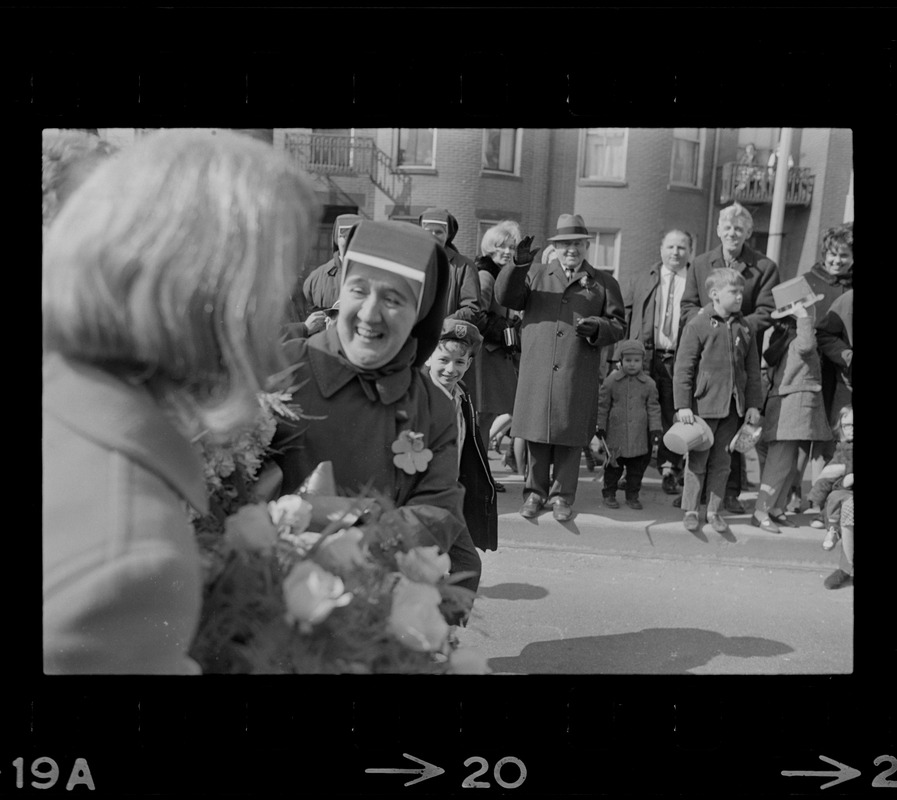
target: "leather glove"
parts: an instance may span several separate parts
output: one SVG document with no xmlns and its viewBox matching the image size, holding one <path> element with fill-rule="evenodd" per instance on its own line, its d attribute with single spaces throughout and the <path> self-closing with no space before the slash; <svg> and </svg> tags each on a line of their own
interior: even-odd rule
<svg viewBox="0 0 897 800">
<path fill-rule="evenodd" d="M 575 335 L 587 338 L 594 336 L 597 332 L 599 328 L 598 318 L 593 317 L 583 317 L 575 323 Z"/>
<path fill-rule="evenodd" d="M 653 444 L 659 444 L 662 438 L 662 431 L 658 430 L 650 431 L 650 437 Z"/>
<path fill-rule="evenodd" d="M 606 430 L 599 428 L 596 431 L 596 436 L 600 439 L 606 440 Z"/>
<path fill-rule="evenodd" d="M 541 248 L 536 248 L 532 249 L 532 245 L 534 237 L 530 235 L 523 238 L 523 240 L 518 244 L 515 256 L 515 265 L 522 266 L 531 264 Z"/>
</svg>

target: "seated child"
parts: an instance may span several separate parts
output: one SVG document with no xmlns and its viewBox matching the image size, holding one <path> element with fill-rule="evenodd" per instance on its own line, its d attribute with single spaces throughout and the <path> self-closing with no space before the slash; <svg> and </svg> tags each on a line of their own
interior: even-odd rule
<svg viewBox="0 0 897 800">
<path fill-rule="evenodd" d="M 662 428 L 660 403 L 655 381 L 643 371 L 645 350 L 641 342 L 630 340 L 621 343 L 617 348 L 621 366 L 610 373 L 600 387 L 597 422 L 597 435 L 604 440 L 612 457 L 605 466 L 603 495 L 605 505 L 611 508 L 619 508 L 616 496 L 620 478 L 626 469 L 626 504 L 637 511 L 643 507 L 639 499 L 643 476 L 650 462 L 653 443 L 660 439 Z"/>
<path fill-rule="evenodd" d="M 809 500 L 822 510 L 823 524 L 827 529 L 822 548 L 829 551 L 834 548 L 841 534 L 840 528 L 841 506 L 845 500 L 853 495 L 853 415 L 852 406 L 848 405 L 841 410 L 835 432 L 839 437 L 839 442 L 831 459 L 820 473 L 809 494 Z"/>
<path fill-rule="evenodd" d="M 497 550 L 497 511 L 495 483 L 488 465 L 488 460 L 476 422 L 476 416 L 471 397 L 461 382 L 483 340 L 475 325 L 458 319 L 446 318 L 436 348 L 425 363 L 430 378 L 448 397 L 455 406 L 458 428 L 459 481 L 465 490 L 464 505 L 464 517 L 474 545 L 482 551 Z M 450 548 L 449 555 L 454 556 Z"/>
</svg>

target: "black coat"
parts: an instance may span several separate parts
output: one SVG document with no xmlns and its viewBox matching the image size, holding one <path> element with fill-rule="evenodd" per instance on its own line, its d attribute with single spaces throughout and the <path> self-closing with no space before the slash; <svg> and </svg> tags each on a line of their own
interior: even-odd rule
<svg viewBox="0 0 897 800">
<path fill-rule="evenodd" d="M 497 550 L 498 529 L 497 496 L 494 479 L 488 464 L 488 460 L 476 422 L 474 409 L 469 393 L 461 387 L 461 406 L 466 426 L 466 435 L 461 447 L 459 481 L 465 489 L 464 504 L 464 518 L 475 546 L 481 550 Z"/>
</svg>

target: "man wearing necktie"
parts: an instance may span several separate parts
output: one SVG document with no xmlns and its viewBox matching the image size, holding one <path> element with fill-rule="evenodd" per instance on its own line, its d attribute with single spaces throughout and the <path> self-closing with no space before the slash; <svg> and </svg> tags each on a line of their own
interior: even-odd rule
<svg viewBox="0 0 897 800">
<path fill-rule="evenodd" d="M 642 274 L 631 283 L 625 299 L 627 326 L 627 338 L 641 342 L 646 350 L 646 370 L 657 386 L 661 409 L 662 430 L 665 434 L 675 421 L 672 376 L 679 329 L 680 304 L 685 290 L 687 270 L 692 253 L 692 237 L 688 232 L 673 228 L 664 234 L 660 249 L 661 261 Z M 684 457 L 669 450 L 661 440 L 658 446 L 657 466 L 662 476 L 662 489 L 669 494 L 678 494 L 678 479 L 682 472 Z"/>
<path fill-rule="evenodd" d="M 535 259 L 538 249 L 531 249 L 532 237 L 526 237 L 518 246 L 514 262 L 504 265 L 495 282 L 495 297 L 501 305 L 524 312 L 521 330 L 521 360 L 510 435 L 526 440 L 529 464 L 524 493 L 526 499 L 520 513 L 526 518 L 536 517 L 545 505 L 554 503 L 553 518 L 565 522 L 572 517 L 582 450 L 591 440 L 596 430 L 602 349 L 624 338 L 625 315 L 620 286 L 612 275 L 587 263 L 586 256 L 592 236 L 580 215 L 561 214 L 555 236 L 550 238 L 556 252 L 546 265 Z"/>
</svg>

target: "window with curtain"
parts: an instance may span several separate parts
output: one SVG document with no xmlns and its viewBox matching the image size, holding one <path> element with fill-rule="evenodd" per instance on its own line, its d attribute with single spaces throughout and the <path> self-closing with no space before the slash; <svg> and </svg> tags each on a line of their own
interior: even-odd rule
<svg viewBox="0 0 897 800">
<path fill-rule="evenodd" d="M 699 187 L 700 183 L 702 136 L 702 131 L 698 128 L 674 128 L 670 182 L 674 184 Z"/>
<path fill-rule="evenodd" d="M 628 129 L 624 128 L 586 128 L 584 149 L 580 178 L 596 180 L 621 181 L 625 180 L 625 166 Z"/>
<path fill-rule="evenodd" d="M 397 129 L 397 146 L 396 165 L 404 167 L 435 167 L 435 129 Z"/>
<path fill-rule="evenodd" d="M 599 232 L 590 247 L 588 261 L 594 267 L 616 273 L 618 266 L 619 244 L 620 231 L 614 232 Z"/>
<path fill-rule="evenodd" d="M 485 129 L 483 139 L 483 169 L 491 170 L 515 174 L 516 170 L 518 141 L 518 129 Z"/>
</svg>

